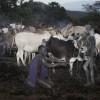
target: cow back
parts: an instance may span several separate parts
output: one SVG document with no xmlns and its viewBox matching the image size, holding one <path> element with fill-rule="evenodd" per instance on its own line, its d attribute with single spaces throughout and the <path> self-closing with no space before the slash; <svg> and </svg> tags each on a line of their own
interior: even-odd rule
<svg viewBox="0 0 100 100">
<path fill-rule="evenodd" d="M 47 48 L 48 52 L 51 52 L 55 57 L 60 58 L 64 57 L 69 59 L 70 58 L 75 55 L 74 54 L 74 53 L 76 49 L 75 49 L 73 41 L 71 40 L 66 41 L 60 40 L 56 38 L 51 37 L 47 43 Z"/>
</svg>

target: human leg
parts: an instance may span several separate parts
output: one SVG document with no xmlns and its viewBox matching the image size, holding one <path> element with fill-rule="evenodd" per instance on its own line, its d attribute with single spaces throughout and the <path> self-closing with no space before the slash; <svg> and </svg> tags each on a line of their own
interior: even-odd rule
<svg viewBox="0 0 100 100">
<path fill-rule="evenodd" d="M 83 68 L 85 72 L 87 82 L 86 85 L 89 85 L 90 84 L 89 75 L 89 71 L 88 67 L 90 62 L 90 60 L 88 60 L 84 63 Z"/>
</svg>

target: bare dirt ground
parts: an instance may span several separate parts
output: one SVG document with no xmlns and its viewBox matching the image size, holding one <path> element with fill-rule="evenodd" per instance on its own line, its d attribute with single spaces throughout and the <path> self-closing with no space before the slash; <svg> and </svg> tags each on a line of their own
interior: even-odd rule
<svg viewBox="0 0 100 100">
<path fill-rule="evenodd" d="M 62 67 L 64 68 L 56 68 L 56 72 L 57 73 L 53 74 L 51 69 L 51 79 L 53 80 L 54 84 L 54 86 L 50 89 L 44 88 L 40 86 L 37 86 L 37 87 L 33 94 L 29 95 L 26 93 L 25 92 L 24 85 L 25 79 L 26 81 L 28 71 L 28 67 L 18 67 L 16 63 L 16 59 L 12 57 L 13 58 L 7 57 L 2 57 L 4 58 L 0 58 L 0 100 L 100 100 L 100 79 L 99 77 L 100 73 L 99 69 L 100 71 L 99 65 L 100 67 L 99 61 L 95 63 L 97 63 L 97 67 L 98 69 L 95 75 L 95 77 L 96 85 L 89 87 L 85 87 L 84 85 L 86 81 L 84 72 L 81 67 L 80 73 L 81 79 L 76 78 L 75 70 L 73 77 L 70 76 L 68 72 L 68 68 Z M 77 65 L 76 63 L 75 67 Z M 73 68 L 76 69 L 76 67 Z"/>
</svg>

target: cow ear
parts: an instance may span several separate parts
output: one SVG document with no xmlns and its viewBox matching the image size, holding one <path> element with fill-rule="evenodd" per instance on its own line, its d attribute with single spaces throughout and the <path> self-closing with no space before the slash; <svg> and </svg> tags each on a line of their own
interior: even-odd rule
<svg viewBox="0 0 100 100">
<path fill-rule="evenodd" d="M 71 22 L 69 24 L 69 29 L 73 26 L 75 25 Z"/>
</svg>

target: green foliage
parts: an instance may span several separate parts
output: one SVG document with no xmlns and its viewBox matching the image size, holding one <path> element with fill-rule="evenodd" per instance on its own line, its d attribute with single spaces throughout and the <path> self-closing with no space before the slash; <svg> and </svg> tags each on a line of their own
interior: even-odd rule
<svg viewBox="0 0 100 100">
<path fill-rule="evenodd" d="M 52 3 L 49 3 L 49 9 L 50 15 L 54 17 L 56 19 L 62 19 L 66 18 L 66 14 L 67 16 L 65 8 L 60 6 L 59 3 L 54 2 L 50 2 Z"/>
<path fill-rule="evenodd" d="M 67 14 L 65 9 L 63 8 L 65 7 L 61 7 L 59 3 L 53 2 L 49 3 L 49 5 L 46 5 L 40 2 L 33 2 L 33 0 L 29 0 L 29 2 L 27 2 L 23 3 L 23 0 L 21 0 L 20 4 L 19 6 L 15 4 L 19 1 L 17 0 L 2 0 L 1 2 L 0 0 L 0 5 L 1 3 L 0 7 L 3 12 L 9 17 L 10 21 L 15 22 L 20 22 L 26 25 L 32 25 L 36 26 L 42 23 L 43 24 L 52 24 L 50 23 L 54 24 L 61 20 L 66 19 L 70 19 L 70 18 Z"/>
<path fill-rule="evenodd" d="M 12 8 L 16 7 L 16 4 L 17 0 L 0 0 L 0 6 L 1 10 L 5 12 L 6 13 L 8 13 Z"/>
<path fill-rule="evenodd" d="M 64 20 L 68 20 L 73 22 L 77 24 L 81 24 L 82 25 L 87 24 L 89 23 L 95 25 L 93 24 L 97 24 L 100 23 L 100 13 L 95 11 L 94 9 L 91 13 L 91 9 L 93 9 L 93 5 L 95 4 L 91 5 L 87 4 L 88 5 L 84 5 L 85 8 L 88 12 L 89 13 L 77 12 L 66 11 L 64 7 L 60 6 L 60 4 L 56 2 L 52 2 L 47 5 L 44 4 L 40 2 L 33 2 L 33 0 L 29 0 L 29 2 L 27 2 L 23 3 L 23 0 L 21 0 L 20 4 L 19 6 L 15 4 L 19 1 L 17 0 L 0 0 L 0 9 L 4 12 L 7 17 L 9 17 L 10 21 L 14 22 L 18 22 L 22 23 L 26 25 L 32 25 L 37 26 L 41 24 L 50 25 L 54 25 L 58 23 L 59 21 Z"/>
<path fill-rule="evenodd" d="M 87 12 L 88 12 L 86 16 L 80 18 L 80 21 L 84 24 L 88 23 L 94 26 L 95 25 L 99 23 L 100 23 L 100 14 L 99 10 L 100 6 L 100 2 L 98 1 L 94 2 L 91 6 L 90 4 L 83 5 L 83 6 Z"/>
<path fill-rule="evenodd" d="M 94 3 L 90 5 L 90 4 L 83 5 L 84 9 L 88 12 L 99 12 L 100 10 L 100 1 L 95 1 Z"/>
<path fill-rule="evenodd" d="M 70 21 L 76 24 L 77 25 L 83 25 L 82 21 L 80 19 L 86 16 L 88 14 L 86 12 L 76 11 L 67 11 L 68 16 L 69 14 Z"/>
<path fill-rule="evenodd" d="M 100 13 L 94 12 L 90 12 L 85 16 L 80 18 L 80 21 L 84 24 L 88 23 L 94 25 L 98 24 L 99 22 L 100 24 Z"/>
</svg>

